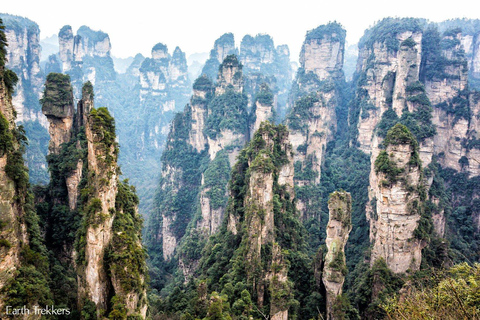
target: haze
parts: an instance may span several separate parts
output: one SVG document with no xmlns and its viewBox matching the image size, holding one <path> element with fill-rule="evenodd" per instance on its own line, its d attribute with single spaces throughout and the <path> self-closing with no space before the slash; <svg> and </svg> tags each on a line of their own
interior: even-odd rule
<svg viewBox="0 0 480 320">
<path fill-rule="evenodd" d="M 128 57 L 140 52 L 149 57 L 151 49 L 158 42 L 166 43 L 171 52 L 178 45 L 188 55 L 198 52 L 209 52 L 215 40 L 225 32 L 233 32 L 238 44 L 245 34 L 269 33 L 273 38 L 276 45 L 289 44 L 292 60 L 297 60 L 306 31 L 328 22 L 336 20 L 346 28 L 348 44 L 356 43 L 366 29 L 377 21 L 387 16 L 410 17 L 422 17 L 436 22 L 454 18 L 477 18 L 480 11 L 480 3 L 467 0 L 459 0 L 451 2 L 407 0 L 395 3 L 376 0 L 366 1 L 325 1 L 299 0 L 290 2 L 250 0 L 236 1 L 207 0 L 201 1 L 155 1 L 139 0 L 130 2 L 89 0 L 73 3 L 60 0 L 39 1 L 35 0 L 15 0 L 2 3 L 1 12 L 27 17 L 39 24 L 42 38 L 56 34 L 63 25 L 70 24 L 75 31 L 82 25 L 86 25 L 95 30 L 101 30 L 109 34 L 112 44 L 112 54 L 117 57 Z"/>
</svg>

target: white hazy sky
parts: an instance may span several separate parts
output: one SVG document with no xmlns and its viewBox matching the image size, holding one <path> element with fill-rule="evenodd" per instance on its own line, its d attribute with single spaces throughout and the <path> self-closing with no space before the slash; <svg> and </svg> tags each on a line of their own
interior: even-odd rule
<svg viewBox="0 0 480 320">
<path fill-rule="evenodd" d="M 86 25 L 95 30 L 101 30 L 109 34 L 112 45 L 112 55 L 119 57 L 128 57 L 140 52 L 149 57 L 151 49 L 158 42 L 166 43 L 171 53 L 177 45 L 188 55 L 197 52 L 209 52 L 215 40 L 224 33 L 233 32 L 238 45 L 245 34 L 267 33 L 271 35 L 276 45 L 289 44 L 292 60 L 297 60 L 299 52 L 307 30 L 335 20 L 341 23 L 347 30 L 347 41 L 352 44 L 357 42 L 364 30 L 386 16 L 409 17 L 422 17 L 437 22 L 452 18 L 480 18 L 480 1 L 474 0 L 413 0 L 387 1 L 373 0 L 353 1 L 331 0 L 327 1 L 319 0 L 272 1 L 268 0 L 172 0 L 166 1 L 132 0 L 128 1 L 94 0 L 67 1 L 63 0 L 2 0 L 0 12 L 18 15 L 29 18 L 39 24 L 42 38 L 56 34 L 63 25 L 70 24 L 75 32 L 82 25 Z"/>
</svg>

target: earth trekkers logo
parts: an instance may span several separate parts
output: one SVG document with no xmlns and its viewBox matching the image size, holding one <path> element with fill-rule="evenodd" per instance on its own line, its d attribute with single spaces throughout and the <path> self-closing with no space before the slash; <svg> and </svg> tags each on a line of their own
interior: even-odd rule
<svg viewBox="0 0 480 320">
<path fill-rule="evenodd" d="M 56 308 L 52 305 L 43 307 L 38 306 L 34 306 L 30 308 L 24 305 L 23 307 L 19 308 L 10 306 L 6 306 L 5 311 L 5 315 L 10 316 L 33 315 L 70 315 L 71 312 L 69 308 Z"/>
</svg>

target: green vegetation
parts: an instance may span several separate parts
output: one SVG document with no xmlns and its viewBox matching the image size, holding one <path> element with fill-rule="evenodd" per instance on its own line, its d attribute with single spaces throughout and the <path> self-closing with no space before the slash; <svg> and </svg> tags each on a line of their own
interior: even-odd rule
<svg viewBox="0 0 480 320">
<path fill-rule="evenodd" d="M 330 194 L 328 202 L 329 207 L 330 219 L 335 219 L 333 220 L 341 221 L 343 226 L 347 227 L 351 226 L 351 206 L 352 206 L 350 194 L 343 190 L 339 190 L 341 191 L 336 191 Z M 342 204 L 346 207 L 344 209 Z"/>
<path fill-rule="evenodd" d="M 226 193 L 227 195 L 227 189 L 228 181 L 230 177 L 230 168 L 228 156 L 226 152 L 222 149 L 204 172 L 204 181 L 203 190 L 207 190 L 206 194 L 210 200 L 211 209 L 215 210 L 221 208 L 221 207 L 225 208 L 227 200 Z"/>
<path fill-rule="evenodd" d="M 407 104 L 412 104 L 414 111 L 410 112 L 405 108 L 402 112 L 400 119 L 391 106 L 383 113 L 381 119 L 376 128 L 378 136 L 385 138 L 387 135 L 388 130 L 398 123 L 405 125 L 413 134 L 418 141 L 423 141 L 427 138 L 433 137 L 436 133 L 436 128 L 432 121 L 432 114 L 433 110 L 430 102 L 425 92 L 424 86 L 421 82 L 417 81 L 408 85 L 406 89 L 407 97 Z"/>
<path fill-rule="evenodd" d="M 164 51 L 168 53 L 168 49 L 166 45 L 162 43 L 157 43 L 152 49 L 152 51 Z"/>
<path fill-rule="evenodd" d="M 416 32 L 421 32 L 425 23 L 424 20 L 413 18 L 385 18 L 376 24 L 371 28 L 366 30 L 363 37 L 360 39 L 359 48 L 364 47 L 372 48 L 375 42 L 383 43 L 389 51 L 397 51 L 400 46 L 400 42 L 397 38 L 397 36 L 407 31 Z"/>
<path fill-rule="evenodd" d="M 213 86 L 212 82 L 206 75 L 202 75 L 194 81 L 193 86 L 193 90 L 197 90 L 205 92 L 209 92 L 213 90 Z"/>
<path fill-rule="evenodd" d="M 415 138 L 410 131 L 405 125 L 397 124 L 388 131 L 384 141 L 385 148 L 390 145 L 408 144 L 412 146 L 413 151 L 418 151 L 418 144 Z"/>
<path fill-rule="evenodd" d="M 387 149 L 389 145 L 409 144 L 411 147 L 411 152 L 410 159 L 408 164 L 412 166 L 420 166 L 420 160 L 418 150 L 418 144 L 415 138 L 405 125 L 397 124 L 388 131 L 384 141 L 384 145 Z M 398 176 L 406 170 L 403 168 L 398 168 L 395 162 L 387 152 L 386 150 L 382 150 L 377 157 L 375 161 L 375 173 L 384 173 L 386 180 L 385 182 L 381 181 L 382 184 L 391 185 L 398 181 Z"/>
<path fill-rule="evenodd" d="M 206 121 L 205 126 L 205 132 L 210 138 L 214 139 L 220 134 L 222 130 L 230 130 L 236 133 L 243 133 L 247 132 L 247 107 L 248 99 L 244 94 L 236 93 L 233 89 L 227 88 L 225 94 L 219 96 L 215 96 L 209 104 L 208 106 L 209 112 L 209 116 Z"/>
<path fill-rule="evenodd" d="M 69 25 L 64 25 L 60 30 L 58 34 L 59 39 L 60 38 L 63 38 L 68 35 L 68 34 L 72 32 L 72 27 Z"/>
<path fill-rule="evenodd" d="M 108 38 L 108 34 L 105 33 L 101 31 L 95 31 L 86 26 L 81 26 L 77 31 L 77 35 L 81 37 L 81 38 L 88 39 L 89 46 L 93 46 L 96 44 L 95 43 L 103 41 L 107 38 Z"/>
<path fill-rule="evenodd" d="M 441 36 L 436 27 L 429 27 L 425 32 L 422 42 L 423 51 L 426 53 L 422 55 L 422 64 L 423 68 L 420 74 L 420 80 L 440 81 L 444 79 L 453 80 L 460 80 L 458 73 L 451 73 L 448 69 L 452 67 L 461 68 L 461 72 L 466 72 L 468 67 L 465 52 L 461 49 L 456 49 L 458 44 L 460 44 L 458 39 L 456 39 L 456 34 L 461 31 L 458 29 L 452 29 L 448 30 Z M 441 51 L 452 51 L 449 59 Z"/>
<path fill-rule="evenodd" d="M 27 141 L 23 127 L 16 127 L 13 122 L 11 127 L 4 115 L 0 112 L 0 153 L 2 157 L 6 156 L 5 174 L 13 181 L 15 196 L 11 199 L 2 199 L 12 204 L 12 208 L 15 215 L 15 221 L 8 221 L 0 220 L 0 224 L 2 229 L 8 225 L 12 228 L 15 237 L 24 235 L 28 242 L 19 241 L 19 262 L 16 266 L 16 270 L 5 278 L 5 285 L 1 288 L 0 293 L 5 297 L 3 302 L 7 305 L 17 308 L 43 304 L 47 305 L 52 303 L 52 295 L 49 285 L 49 264 L 47 253 L 39 227 L 39 219 L 34 209 L 33 198 L 30 190 L 28 170 L 24 164 L 23 155 Z M 3 237 L 0 241 L 0 250 L 4 251 L 12 248 L 12 243 Z M 2 43 L 1 40 L 6 38 L 2 27 L 0 29 L 0 48 L 7 43 Z M 4 70 L 3 59 L 0 65 L 0 79 L 3 78 Z M 10 96 L 2 98 L 11 100 Z M 9 107 L 7 103 L 3 107 Z"/>
<path fill-rule="evenodd" d="M 313 109 L 316 104 L 320 103 L 320 101 L 316 95 L 312 94 L 301 98 L 295 102 L 295 106 L 287 117 L 288 124 L 290 129 L 297 130 L 301 130 L 304 132 L 306 129 L 305 119 L 313 119 Z"/>
<path fill-rule="evenodd" d="M 354 273 L 360 272 L 359 273 L 354 285 L 349 293 L 351 299 L 357 307 L 362 318 L 382 319 L 386 315 L 382 307 L 385 303 L 401 289 L 405 282 L 400 276 L 394 274 L 387 266 L 383 259 L 379 259 L 374 262 L 373 266 L 369 268 L 365 265 L 359 264 Z"/>
<path fill-rule="evenodd" d="M 3 115 L 4 114 L 0 114 L 0 156 L 3 156 L 5 153 L 10 152 L 13 150 L 13 135 L 10 129 L 10 125 L 8 121 Z"/>
<path fill-rule="evenodd" d="M 128 181 L 119 182 L 115 205 L 115 218 L 113 222 L 112 231 L 113 236 L 105 255 L 105 261 L 108 266 L 108 272 L 120 285 L 123 293 L 118 293 L 111 299 L 112 309 L 108 317 L 112 319 L 124 319 L 126 312 L 126 305 L 128 297 L 124 293 L 129 293 L 134 292 L 140 294 L 146 289 L 147 278 L 146 253 L 141 243 L 141 239 L 142 219 L 137 212 L 138 198 L 135 192 L 135 188 L 128 185 Z M 140 305 L 145 302 L 146 297 L 142 297 L 136 305 Z"/>
<path fill-rule="evenodd" d="M 67 75 L 56 73 L 50 73 L 47 77 L 43 97 L 40 101 L 44 114 L 52 115 L 60 118 L 69 116 L 73 118 L 73 92 L 69 76 Z"/>
<path fill-rule="evenodd" d="M 0 17 L 0 66 L 5 66 L 6 59 L 7 53 L 7 47 L 8 45 L 6 36 L 4 31 L 5 29 L 5 27 L 3 23 L 3 21 Z"/>
<path fill-rule="evenodd" d="M 338 41 L 336 42 L 344 43 L 346 35 L 346 32 L 342 25 L 335 21 L 336 22 L 331 22 L 325 25 L 322 25 L 314 29 L 307 32 L 305 40 L 307 42 L 313 40 L 321 40 L 327 37 L 331 37 L 333 41 Z"/>
<path fill-rule="evenodd" d="M 381 306 L 389 319 L 464 319 L 476 319 L 480 313 L 480 299 L 478 293 L 478 284 L 480 280 L 480 264 L 475 264 L 472 266 L 464 262 L 445 271 L 441 271 L 432 275 L 427 286 L 414 286 L 407 291 L 400 300 L 397 296 L 389 297 Z"/>
<path fill-rule="evenodd" d="M 118 146 L 115 140 L 116 139 L 115 128 L 115 120 L 110 114 L 107 108 L 102 107 L 97 109 L 93 108 L 90 112 L 88 117 L 91 127 L 92 132 L 97 135 L 98 142 L 103 146 L 104 153 L 104 157 L 103 161 L 105 168 L 110 169 L 110 166 L 117 160 L 118 152 Z M 113 153 L 112 150 L 112 145 L 113 147 Z"/>
<path fill-rule="evenodd" d="M 418 44 L 412 39 L 414 38 L 410 37 L 408 38 L 403 41 L 402 42 L 400 46 L 403 47 L 413 48 Z"/>
<path fill-rule="evenodd" d="M 236 54 L 234 36 L 232 33 L 225 33 L 219 38 L 215 41 L 214 45 L 214 49 L 211 50 L 209 59 L 206 61 L 204 66 L 202 70 L 202 74 L 206 75 L 209 79 L 216 79 L 218 73 L 219 67 L 222 61 L 218 61 L 216 48 L 231 48 L 233 49 L 225 54 L 231 55 L 232 54 Z"/>
</svg>

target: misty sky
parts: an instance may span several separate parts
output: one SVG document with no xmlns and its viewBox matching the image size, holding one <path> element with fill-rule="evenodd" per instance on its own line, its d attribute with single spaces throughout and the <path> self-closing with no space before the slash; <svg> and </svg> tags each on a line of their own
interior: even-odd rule
<svg viewBox="0 0 480 320">
<path fill-rule="evenodd" d="M 215 40 L 225 32 L 233 32 L 238 45 L 245 34 L 269 33 L 273 38 L 276 45 L 289 44 L 292 60 L 297 60 L 306 31 L 336 19 L 347 29 L 347 41 L 352 44 L 357 42 L 365 29 L 384 17 L 390 16 L 407 17 L 422 17 L 437 22 L 452 18 L 480 18 L 480 1 L 470 0 L 439 1 L 405 0 L 388 2 L 375 0 L 363 1 L 346 1 L 336 0 L 324 1 L 298 0 L 294 1 L 248 0 L 231 1 L 211 0 L 183 0 L 158 1 L 136 0 L 131 1 L 89 0 L 74 1 L 56 0 L 2 0 L 0 12 L 24 16 L 38 23 L 41 30 L 41 38 L 56 34 L 63 25 L 70 24 L 75 32 L 82 25 L 86 25 L 95 30 L 101 30 L 109 34 L 112 44 L 112 55 L 119 57 L 128 57 L 140 52 L 149 57 L 151 49 L 158 42 L 166 43 L 171 53 L 177 44 L 188 55 L 197 52 L 209 52 Z"/>
</svg>

